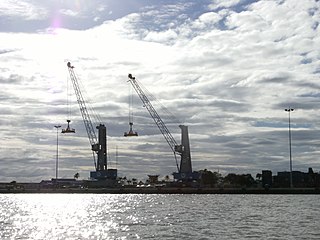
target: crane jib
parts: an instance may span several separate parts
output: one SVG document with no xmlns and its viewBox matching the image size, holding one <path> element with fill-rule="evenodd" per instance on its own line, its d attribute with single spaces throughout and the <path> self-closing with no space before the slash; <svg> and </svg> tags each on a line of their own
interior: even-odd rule
<svg viewBox="0 0 320 240">
<path fill-rule="evenodd" d="M 115 182 L 117 178 L 117 169 L 108 169 L 107 164 L 107 131 L 105 125 L 100 123 L 96 128 L 93 126 L 86 104 L 85 98 L 83 97 L 79 83 L 73 67 L 69 61 L 67 64 L 70 77 L 75 93 L 80 110 L 83 120 L 88 137 L 91 147 L 92 152 L 93 150 L 93 155 L 95 170 L 90 172 L 90 178 L 97 180 L 103 180 L 110 179 Z M 96 129 L 98 129 L 98 138 L 96 133 Z M 97 161 L 95 160 L 97 156 Z"/>
<path fill-rule="evenodd" d="M 156 111 L 151 103 L 140 87 L 135 79 L 130 79 L 133 81 L 130 81 L 138 94 L 144 105 L 147 109 L 161 132 L 165 138 L 171 149 L 175 152 L 175 147 L 177 144 L 177 143 L 162 120 L 159 115 Z"/>
<path fill-rule="evenodd" d="M 184 147 L 182 145 L 178 145 L 176 141 L 170 132 L 149 100 L 147 96 L 139 85 L 137 81 L 135 79 L 131 74 L 128 75 L 129 79 L 129 83 L 130 82 L 137 93 L 143 104 L 147 109 L 149 113 L 161 132 L 169 146 L 173 152 L 178 172 L 181 173 L 181 169 L 185 169 L 183 170 L 187 172 L 192 172 L 191 162 L 190 151 L 188 147 L 188 151 L 184 151 Z M 180 168 L 179 168 L 176 156 L 178 153 L 181 157 Z"/>
<path fill-rule="evenodd" d="M 76 77 L 73 68 L 74 70 L 74 68 L 69 61 L 68 64 L 67 64 L 71 79 L 75 92 L 79 106 L 81 114 L 83 118 L 84 124 L 86 129 L 90 144 L 93 145 L 97 143 L 98 141 L 91 119 L 86 106 L 85 101 L 81 93 L 80 89 L 79 84 Z"/>
</svg>

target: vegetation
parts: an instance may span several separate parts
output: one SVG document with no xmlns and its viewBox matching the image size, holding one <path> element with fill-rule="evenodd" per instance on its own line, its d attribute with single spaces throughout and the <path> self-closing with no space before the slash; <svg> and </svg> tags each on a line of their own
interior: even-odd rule
<svg viewBox="0 0 320 240">
<path fill-rule="evenodd" d="M 200 181 L 201 185 L 206 186 L 213 187 L 217 185 L 220 181 L 222 177 L 220 173 L 216 172 L 212 172 L 205 169 L 200 171 L 201 175 L 201 179 Z"/>
<path fill-rule="evenodd" d="M 231 187 L 248 187 L 255 186 L 257 183 L 251 175 L 252 174 L 241 174 L 229 173 L 227 176 L 223 177 L 220 173 L 216 172 L 209 171 L 206 169 L 199 171 L 201 174 L 200 184 L 201 186 L 212 187 L 224 187 L 222 186 Z"/>
</svg>

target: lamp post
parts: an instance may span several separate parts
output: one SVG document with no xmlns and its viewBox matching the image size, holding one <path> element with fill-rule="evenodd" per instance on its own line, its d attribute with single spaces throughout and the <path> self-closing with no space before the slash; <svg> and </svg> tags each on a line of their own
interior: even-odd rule
<svg viewBox="0 0 320 240">
<path fill-rule="evenodd" d="M 288 121 L 289 125 L 288 123 L 289 131 L 289 153 L 290 169 L 290 188 L 293 188 L 292 170 L 292 158 L 291 141 L 291 126 L 290 113 L 295 110 L 294 109 L 289 107 L 290 108 L 284 110 L 287 111 L 289 116 Z"/>
<path fill-rule="evenodd" d="M 57 129 L 57 133 L 56 144 L 56 174 L 55 179 L 56 177 L 56 182 L 57 184 L 58 174 L 58 134 L 59 136 L 58 131 L 61 126 L 59 125 L 58 125 L 53 126 Z"/>
</svg>

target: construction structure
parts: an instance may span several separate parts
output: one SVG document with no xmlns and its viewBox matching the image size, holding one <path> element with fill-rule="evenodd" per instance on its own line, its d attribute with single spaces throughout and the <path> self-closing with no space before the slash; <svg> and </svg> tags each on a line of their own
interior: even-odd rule
<svg viewBox="0 0 320 240">
<path fill-rule="evenodd" d="M 78 80 L 76 75 L 74 71 L 74 65 L 73 67 L 69 61 L 67 65 L 70 77 L 72 83 L 83 120 L 93 154 L 94 163 L 95 167 L 95 171 L 90 171 L 90 179 L 101 180 L 111 179 L 115 180 L 117 177 L 117 169 L 108 169 L 107 164 L 107 141 L 106 137 L 107 135 L 107 131 L 105 125 L 100 123 L 96 128 L 98 131 L 98 138 L 89 113 L 86 104 L 86 102 L 82 94 Z M 68 124 L 67 130 L 69 127 L 69 121 Z"/>
<path fill-rule="evenodd" d="M 146 108 L 162 134 L 173 152 L 175 159 L 177 167 L 177 172 L 173 173 L 174 179 L 179 181 L 186 182 L 200 179 L 200 173 L 192 171 L 192 164 L 191 159 L 190 146 L 188 132 L 188 127 L 184 125 L 179 125 L 181 132 L 181 143 L 179 146 L 161 118 L 153 106 L 148 97 L 140 86 L 137 80 L 130 73 L 128 76 L 130 82 L 137 93 L 143 104 Z M 177 153 L 181 157 L 180 164 L 180 168 L 177 160 Z"/>
</svg>

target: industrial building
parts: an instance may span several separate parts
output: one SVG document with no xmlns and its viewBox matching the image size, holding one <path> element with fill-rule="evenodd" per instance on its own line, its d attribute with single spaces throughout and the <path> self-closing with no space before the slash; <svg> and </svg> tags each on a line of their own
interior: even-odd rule
<svg viewBox="0 0 320 240">
<path fill-rule="evenodd" d="M 308 168 L 308 172 L 294 171 L 292 171 L 292 183 L 294 188 L 319 188 L 320 186 L 320 173 L 315 173 L 312 168 Z M 277 175 L 272 176 L 272 172 L 269 170 L 263 170 L 262 173 L 262 186 L 264 187 L 281 188 L 289 188 L 290 186 L 290 172 L 288 171 L 278 172 Z"/>
</svg>

